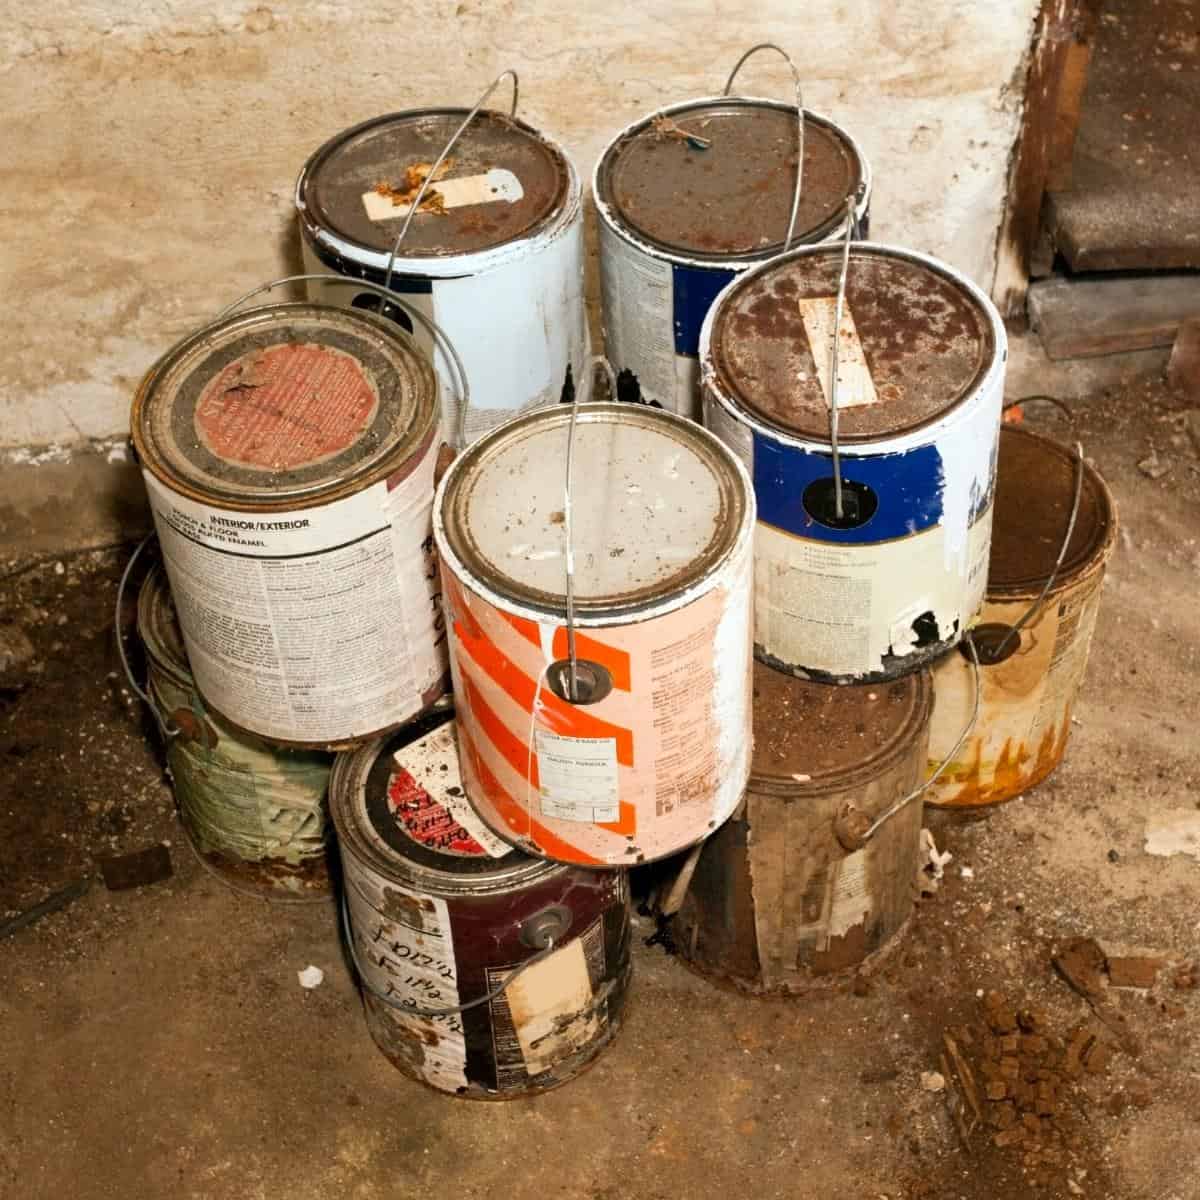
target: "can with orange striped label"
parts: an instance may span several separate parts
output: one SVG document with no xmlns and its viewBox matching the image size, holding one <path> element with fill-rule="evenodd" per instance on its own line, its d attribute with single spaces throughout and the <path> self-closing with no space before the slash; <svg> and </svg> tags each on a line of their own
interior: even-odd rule
<svg viewBox="0 0 1200 1200">
<path fill-rule="evenodd" d="M 566 612 L 565 466 L 572 414 L 567 405 L 528 413 L 495 430 L 461 454 L 444 477 L 435 504 L 434 527 L 441 563 L 465 788 L 477 811 L 494 830 L 536 856 L 588 866 L 630 865 L 663 857 L 704 839 L 733 812 L 748 778 L 751 748 L 751 550 L 756 507 L 748 476 L 738 459 L 706 430 L 664 411 L 613 404 L 588 404 L 579 408 L 574 436 L 570 527 L 574 561 L 574 684 Z"/>
</svg>

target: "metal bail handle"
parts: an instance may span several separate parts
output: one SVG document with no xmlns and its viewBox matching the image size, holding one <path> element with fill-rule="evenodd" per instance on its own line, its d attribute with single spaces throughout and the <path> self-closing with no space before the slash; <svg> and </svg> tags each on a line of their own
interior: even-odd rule
<svg viewBox="0 0 1200 1200">
<path fill-rule="evenodd" d="M 284 285 L 297 282 L 317 281 L 325 285 L 353 286 L 357 290 L 367 289 L 381 298 L 381 316 L 386 305 L 391 305 L 399 309 L 422 325 L 452 368 L 455 376 L 454 385 L 459 397 L 458 448 L 465 444 L 465 428 L 470 396 L 470 389 L 464 364 L 445 331 L 431 318 L 397 294 L 371 281 L 349 276 L 314 273 L 292 275 L 258 286 L 221 310 L 214 319 L 215 324 L 255 297 Z M 397 334 L 409 336 L 401 327 L 397 327 Z"/>
<path fill-rule="evenodd" d="M 790 69 L 794 83 L 797 114 L 797 131 L 798 157 L 795 188 L 787 232 L 783 249 L 784 254 L 789 250 L 793 239 L 803 184 L 805 137 L 805 121 L 801 79 L 793 60 L 781 47 L 773 43 L 765 42 L 755 45 L 743 53 L 730 73 L 724 88 L 723 95 L 730 95 L 733 84 L 740 69 L 750 57 L 763 50 L 771 50 L 782 57 Z"/>
<path fill-rule="evenodd" d="M 847 215 L 833 326 L 829 392 L 830 404 L 830 438 L 834 484 L 835 515 L 839 523 L 844 517 L 844 500 L 838 436 L 838 421 L 839 417 L 838 400 L 840 325 L 844 310 L 848 277 L 851 244 L 854 231 L 855 194 L 851 193 L 846 199 Z"/>
</svg>

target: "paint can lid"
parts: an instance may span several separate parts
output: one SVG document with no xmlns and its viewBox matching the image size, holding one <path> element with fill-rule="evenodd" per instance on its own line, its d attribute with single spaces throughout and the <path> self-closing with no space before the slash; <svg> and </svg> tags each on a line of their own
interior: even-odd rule
<svg viewBox="0 0 1200 1200">
<path fill-rule="evenodd" d="M 309 303 L 285 303 L 243 310 L 203 328 L 170 350 L 147 375 L 134 401 L 131 425 L 134 444 L 142 464 L 171 489 L 219 506 L 250 505 L 257 509 L 304 508 L 401 473 L 433 436 L 437 423 L 437 382 L 429 362 L 394 324 L 362 311 Z"/>
<path fill-rule="evenodd" d="M 137 607 L 137 631 L 147 654 L 159 668 L 187 687 L 192 687 L 192 676 L 185 646 L 164 569 L 157 562 L 147 575 L 139 591 Z"/>
<path fill-rule="evenodd" d="M 435 894 L 483 893 L 527 883 L 563 868 L 531 857 L 497 837 L 475 813 L 467 799 L 460 774 L 454 708 L 446 702 L 413 723 L 338 759 L 330 785 L 330 809 L 343 854 L 359 860 L 381 877 Z"/>
<path fill-rule="evenodd" d="M 1031 431 L 1004 426 L 1000 435 L 989 565 L 988 596 L 1041 588 L 1053 570 L 1067 530 L 1074 497 L 1076 458 L 1073 449 Z M 1115 502 L 1099 473 L 1085 461 L 1076 523 L 1055 584 L 1065 584 L 1114 543 L 1117 524 Z"/>
<path fill-rule="evenodd" d="M 792 104 L 730 96 L 672 106 L 627 129 L 605 151 L 596 177 L 599 196 L 620 222 L 638 237 L 667 252 L 710 261 L 760 259 L 776 254 L 784 245 L 794 196 L 798 147 L 797 110 Z M 805 111 L 804 175 L 793 244 L 819 242 L 843 226 L 845 200 L 867 180 L 867 168 L 855 144 L 835 123 Z M 711 143 L 705 150 L 688 141 L 686 134 L 695 134 Z"/>
<path fill-rule="evenodd" d="M 932 702 L 931 674 L 926 668 L 895 680 L 875 684 L 835 685 L 806 681 L 755 661 L 753 677 L 753 714 L 755 739 L 750 786 L 801 795 L 815 795 L 859 784 L 879 775 L 909 749 L 929 719 Z"/>
<path fill-rule="evenodd" d="M 1003 329 L 993 305 L 983 293 L 947 267 L 922 255 L 869 243 L 855 243 L 851 249 L 839 349 L 839 442 L 856 443 L 911 432 L 946 415 L 975 393 L 1005 347 Z M 795 250 L 743 275 L 722 295 L 712 313 L 707 370 L 711 372 L 710 384 L 746 413 L 785 433 L 826 443 L 830 434 L 828 391 L 832 336 L 843 251 L 838 245 Z"/>
<path fill-rule="evenodd" d="M 487 109 L 479 113 L 452 148 L 438 179 L 431 184 L 439 196 L 427 196 L 410 226 L 398 254 L 399 259 L 464 255 L 496 247 L 531 234 L 549 223 L 563 207 L 570 189 L 571 168 L 563 152 L 526 123 Z M 300 174 L 296 196 L 301 218 L 315 237 L 324 233 L 377 254 L 390 252 L 408 210 L 408 202 L 470 110 L 457 107 L 405 111 L 377 117 L 336 135 L 313 154 Z"/>
<path fill-rule="evenodd" d="M 721 442 L 696 424 L 655 409 L 625 404 L 593 403 L 578 409 L 572 472 L 572 504 L 576 611 L 584 618 L 619 616 L 648 605 L 659 606 L 681 595 L 725 562 L 748 531 L 752 502 L 744 474 Z M 512 602 L 561 616 L 565 606 L 565 470 L 572 407 L 563 404 L 530 412 L 489 433 L 457 458 L 444 479 L 433 522 L 440 552 L 453 564 Z"/>
</svg>

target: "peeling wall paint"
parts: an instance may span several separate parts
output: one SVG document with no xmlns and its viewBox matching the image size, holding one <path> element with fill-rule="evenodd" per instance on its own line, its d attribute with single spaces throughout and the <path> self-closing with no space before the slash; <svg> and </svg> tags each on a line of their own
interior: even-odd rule
<svg viewBox="0 0 1200 1200">
<path fill-rule="evenodd" d="M 840 121 L 860 139 L 877 172 L 872 234 L 939 255 L 989 288 L 1009 154 L 1020 116 L 1018 91 L 1037 1 L 886 0 L 767 0 L 752 11 L 717 0 L 581 7 L 569 0 L 415 0 L 403 13 L 377 0 L 312 4 L 149 0 L 134 7 L 104 0 L 40 9 L 0 0 L 0 137 L 10 152 L 0 170 L 0 229 L 7 251 L 2 269 L 8 296 L 21 296 L 0 333 L 0 446 L 67 444 L 118 435 L 126 428 L 130 398 L 139 376 L 169 344 L 256 283 L 300 267 L 291 204 L 292 183 L 306 155 L 330 133 L 381 111 L 439 102 L 469 103 L 500 70 L 513 65 L 522 75 L 521 114 L 562 139 L 585 178 L 607 137 L 641 112 L 718 89 L 743 48 L 767 38 L 792 49 L 804 80 L 805 104 Z M 738 81 L 750 92 L 786 96 L 786 71 L 766 56 L 747 65 Z M 595 298 L 598 273 L 591 262 L 588 292 Z"/>
</svg>

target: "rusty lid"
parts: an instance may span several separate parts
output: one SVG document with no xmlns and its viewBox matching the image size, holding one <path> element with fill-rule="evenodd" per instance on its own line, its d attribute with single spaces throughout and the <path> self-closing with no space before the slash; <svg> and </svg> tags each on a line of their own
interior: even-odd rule
<svg viewBox="0 0 1200 1200">
<path fill-rule="evenodd" d="M 481 111 L 452 149 L 440 177 L 444 182 L 467 181 L 443 193 L 445 211 L 428 211 L 439 204 L 428 193 L 400 248 L 398 258 L 454 256 L 492 248 L 528 235 L 547 224 L 565 203 L 570 184 L 570 167 L 562 152 L 528 125 L 495 111 Z M 433 165 L 470 109 L 441 108 L 392 113 L 363 123 L 332 138 L 311 157 L 300 176 L 296 200 L 310 226 L 368 250 L 389 254 L 422 176 Z"/>
<path fill-rule="evenodd" d="M 593 403 L 579 407 L 573 462 L 573 526 L 576 610 L 584 616 L 627 614 L 639 605 L 664 603 L 680 595 L 725 562 L 748 529 L 750 502 L 746 481 L 733 457 L 715 437 L 692 422 L 655 409 L 621 403 Z M 434 525 L 440 552 L 468 574 L 511 601 L 561 615 L 565 606 L 565 469 L 571 406 L 560 405 L 533 411 L 493 431 L 458 456 L 443 481 L 441 502 L 435 505 Z"/>
<path fill-rule="evenodd" d="M 890 682 L 844 686 L 810 682 L 773 669 L 756 661 L 753 670 L 753 696 L 754 748 L 750 788 L 764 785 L 802 795 L 827 792 L 882 773 L 895 758 L 905 752 L 930 716 L 932 690 L 929 670 L 922 670 Z"/>
<path fill-rule="evenodd" d="M 177 680 L 190 687 L 193 682 L 185 646 L 164 569 L 157 562 L 147 575 L 139 592 L 137 607 L 137 629 L 147 654 L 159 667 Z"/>
<path fill-rule="evenodd" d="M 988 595 L 1001 595 L 1007 591 L 1022 591 L 1043 586 L 1053 570 L 1069 525 L 1075 486 L 1076 456 L 1073 450 L 1053 440 L 1027 430 L 1004 426 L 1000 436 L 989 565 Z M 1066 583 L 1113 542 L 1116 534 L 1116 510 L 1112 496 L 1098 472 L 1085 461 L 1076 523 L 1056 583 Z"/>
<path fill-rule="evenodd" d="M 998 317 L 987 298 L 935 261 L 894 248 L 858 243 L 851 250 L 845 299 L 875 395 L 869 403 L 854 403 L 856 389 L 839 386 L 839 441 L 849 443 L 902 434 L 946 415 L 976 391 L 997 356 Z M 812 247 L 790 252 L 740 277 L 711 315 L 711 357 L 716 386 L 747 412 L 782 432 L 823 442 L 829 438 L 829 410 L 825 392 L 828 381 L 827 350 L 842 261 L 842 247 Z M 843 331 L 841 359 L 855 357 Z M 838 376 L 844 385 L 849 367 Z"/>
<path fill-rule="evenodd" d="M 399 730 L 338 759 L 330 783 L 330 811 L 344 854 L 363 863 L 379 876 L 432 893 L 486 892 L 521 884 L 565 868 L 529 856 L 495 836 L 477 816 L 466 797 L 460 774 L 453 707 L 447 703 Z"/>
<path fill-rule="evenodd" d="M 437 383 L 429 362 L 393 324 L 362 311 L 308 303 L 287 303 L 244 310 L 201 330 L 170 350 L 147 375 L 133 404 L 132 435 L 140 461 L 170 488 L 216 505 L 252 505 L 256 508 L 297 508 L 323 502 L 352 483 L 361 487 L 398 471 L 431 439 L 437 423 Z"/>
<path fill-rule="evenodd" d="M 668 252 L 710 260 L 764 258 L 780 251 L 785 241 L 796 181 L 797 124 L 796 107 L 767 101 L 733 97 L 677 106 L 653 115 L 618 138 L 606 151 L 596 178 L 600 199 L 610 206 L 621 223 L 643 239 Z M 804 174 L 793 244 L 821 241 L 842 225 L 846 198 L 864 182 L 865 167 L 849 138 L 833 122 L 806 112 Z M 695 147 L 676 131 L 697 134 L 712 143 L 706 150 Z"/>
</svg>

